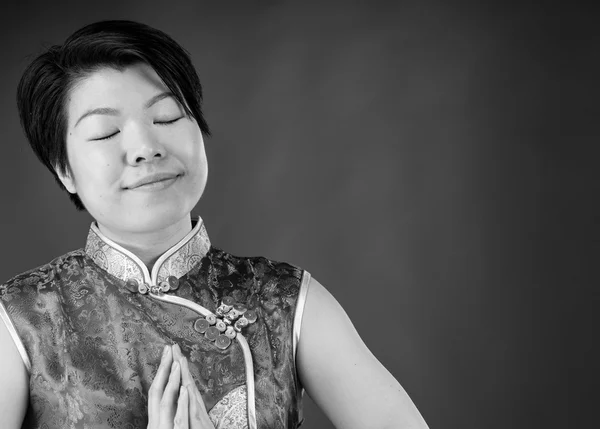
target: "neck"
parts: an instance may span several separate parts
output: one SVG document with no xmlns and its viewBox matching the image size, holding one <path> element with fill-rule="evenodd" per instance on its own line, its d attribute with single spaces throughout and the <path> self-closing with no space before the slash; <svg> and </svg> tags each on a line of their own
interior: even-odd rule
<svg viewBox="0 0 600 429">
<path fill-rule="evenodd" d="M 121 231 L 109 228 L 105 225 L 98 223 L 98 227 L 101 233 L 111 240 L 133 253 L 145 264 L 150 272 L 157 259 L 170 248 L 176 244 L 188 234 L 192 229 L 192 224 L 191 217 L 188 215 L 175 224 L 172 224 L 160 229 L 149 232 L 139 232 L 134 233 Z"/>
</svg>

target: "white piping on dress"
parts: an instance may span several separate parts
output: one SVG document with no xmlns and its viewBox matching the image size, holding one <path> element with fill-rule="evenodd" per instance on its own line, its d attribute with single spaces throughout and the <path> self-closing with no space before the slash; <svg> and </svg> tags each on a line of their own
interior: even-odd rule
<svg viewBox="0 0 600 429">
<path fill-rule="evenodd" d="M 125 248 L 113 241 L 109 238 L 104 235 L 94 223 L 92 223 L 91 228 L 101 239 L 115 249 L 124 254 L 135 262 L 142 273 L 143 278 L 145 283 L 151 284 L 152 283 L 150 274 L 144 262 L 134 254 Z M 126 278 L 121 278 L 121 280 L 126 281 Z"/>
<path fill-rule="evenodd" d="M 296 305 L 293 326 L 293 353 L 294 359 L 296 358 L 297 348 L 298 343 L 300 338 L 301 326 L 304 308 L 305 303 L 308 291 L 308 287 L 311 279 L 311 275 L 308 271 L 304 270 L 303 272 L 301 285 L 300 287 Z"/>
<path fill-rule="evenodd" d="M 238 331 L 236 338 L 243 351 L 244 357 L 246 375 L 247 397 L 247 414 L 249 429 L 257 429 L 255 402 L 255 390 L 253 363 L 251 352 L 247 341 Z M 215 315 L 211 311 L 196 303 L 183 298 L 178 297 L 161 293 L 157 294 L 150 292 L 148 296 L 161 301 L 183 306 L 205 317 L 209 315 Z"/>
<path fill-rule="evenodd" d="M 158 276 L 159 271 L 165 261 L 190 241 L 192 237 L 196 235 L 203 225 L 203 220 L 199 218 L 196 224 L 189 233 L 174 246 L 161 255 L 154 264 L 152 270 L 151 277 L 154 283 L 157 284 L 159 279 Z"/>
<path fill-rule="evenodd" d="M 253 362 L 250 348 L 248 342 L 242 334 L 238 332 L 236 338 L 242 348 L 244 355 L 246 373 L 247 395 L 247 409 L 249 429 L 257 429 L 255 402 L 255 388 L 254 377 Z"/>
<path fill-rule="evenodd" d="M 29 358 L 26 350 L 6 309 L 0 299 L 0 318 L 3 320 L 6 327 L 11 336 L 27 370 L 29 375 L 31 371 L 31 362 Z"/>
<path fill-rule="evenodd" d="M 293 348 L 294 364 L 296 369 L 295 374 L 297 389 L 296 395 L 298 404 L 299 422 L 298 428 L 303 422 L 303 408 L 302 406 L 304 391 L 298 376 L 296 360 L 297 356 L 297 349 L 300 338 L 302 319 L 307 295 L 311 278 L 311 275 L 308 271 L 304 270 L 297 300 L 293 324 L 293 335 L 292 339 L 293 343 Z"/>
</svg>

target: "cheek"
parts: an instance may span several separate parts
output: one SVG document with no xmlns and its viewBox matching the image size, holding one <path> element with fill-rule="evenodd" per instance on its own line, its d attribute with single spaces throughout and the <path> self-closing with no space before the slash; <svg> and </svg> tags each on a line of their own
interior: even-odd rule
<svg viewBox="0 0 600 429">
<path fill-rule="evenodd" d="M 206 157 L 203 138 L 198 128 L 194 125 L 185 130 L 184 139 L 176 139 L 177 144 L 173 145 L 171 149 L 181 161 L 183 161 L 189 174 L 195 175 L 202 174 L 202 170 L 206 170 Z M 182 142 L 186 142 L 186 144 L 181 144 Z"/>
<path fill-rule="evenodd" d="M 72 163 L 72 167 L 76 180 L 81 188 L 95 188 L 96 193 L 100 195 L 104 194 L 103 188 L 113 183 L 120 178 L 121 172 L 121 168 L 118 162 L 118 157 L 114 150 L 108 148 L 94 148 L 85 152 L 78 153 L 73 156 L 75 162 Z"/>
<path fill-rule="evenodd" d="M 194 160 L 188 167 L 193 175 L 198 179 L 204 179 L 207 174 L 207 168 L 208 170 L 206 155 L 203 146 L 196 146 L 192 154 L 190 159 Z"/>
</svg>

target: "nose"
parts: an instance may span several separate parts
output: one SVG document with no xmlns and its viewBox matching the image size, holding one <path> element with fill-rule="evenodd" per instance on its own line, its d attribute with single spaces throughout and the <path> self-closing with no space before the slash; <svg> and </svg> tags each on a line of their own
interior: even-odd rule
<svg viewBox="0 0 600 429">
<path fill-rule="evenodd" d="M 128 141 L 127 156 L 127 162 L 131 165 L 137 165 L 148 162 L 153 162 L 166 156 L 166 152 L 165 147 L 161 144 L 156 136 L 149 130 L 142 126 L 134 130 L 130 130 L 131 132 L 126 140 Z"/>
</svg>

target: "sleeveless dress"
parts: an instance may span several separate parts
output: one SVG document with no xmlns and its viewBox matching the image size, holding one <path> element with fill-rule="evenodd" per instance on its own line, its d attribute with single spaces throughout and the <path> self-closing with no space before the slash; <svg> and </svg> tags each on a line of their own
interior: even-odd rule
<svg viewBox="0 0 600 429">
<path fill-rule="evenodd" d="M 103 235 L 92 222 L 85 247 L 68 253 L 42 266 L 19 275 L 0 286 L 0 314 L 21 354 L 29 373 L 29 402 L 23 428 L 65 429 L 69 428 L 147 428 L 147 391 L 159 366 L 163 346 L 178 343 L 190 363 L 190 370 L 216 429 L 297 428 L 302 421 L 302 388 L 297 377 L 295 357 L 310 274 L 296 266 L 259 257 L 236 257 L 211 245 L 202 218 L 194 218 L 192 231 L 158 259 L 150 273 L 140 259 Z"/>
</svg>

